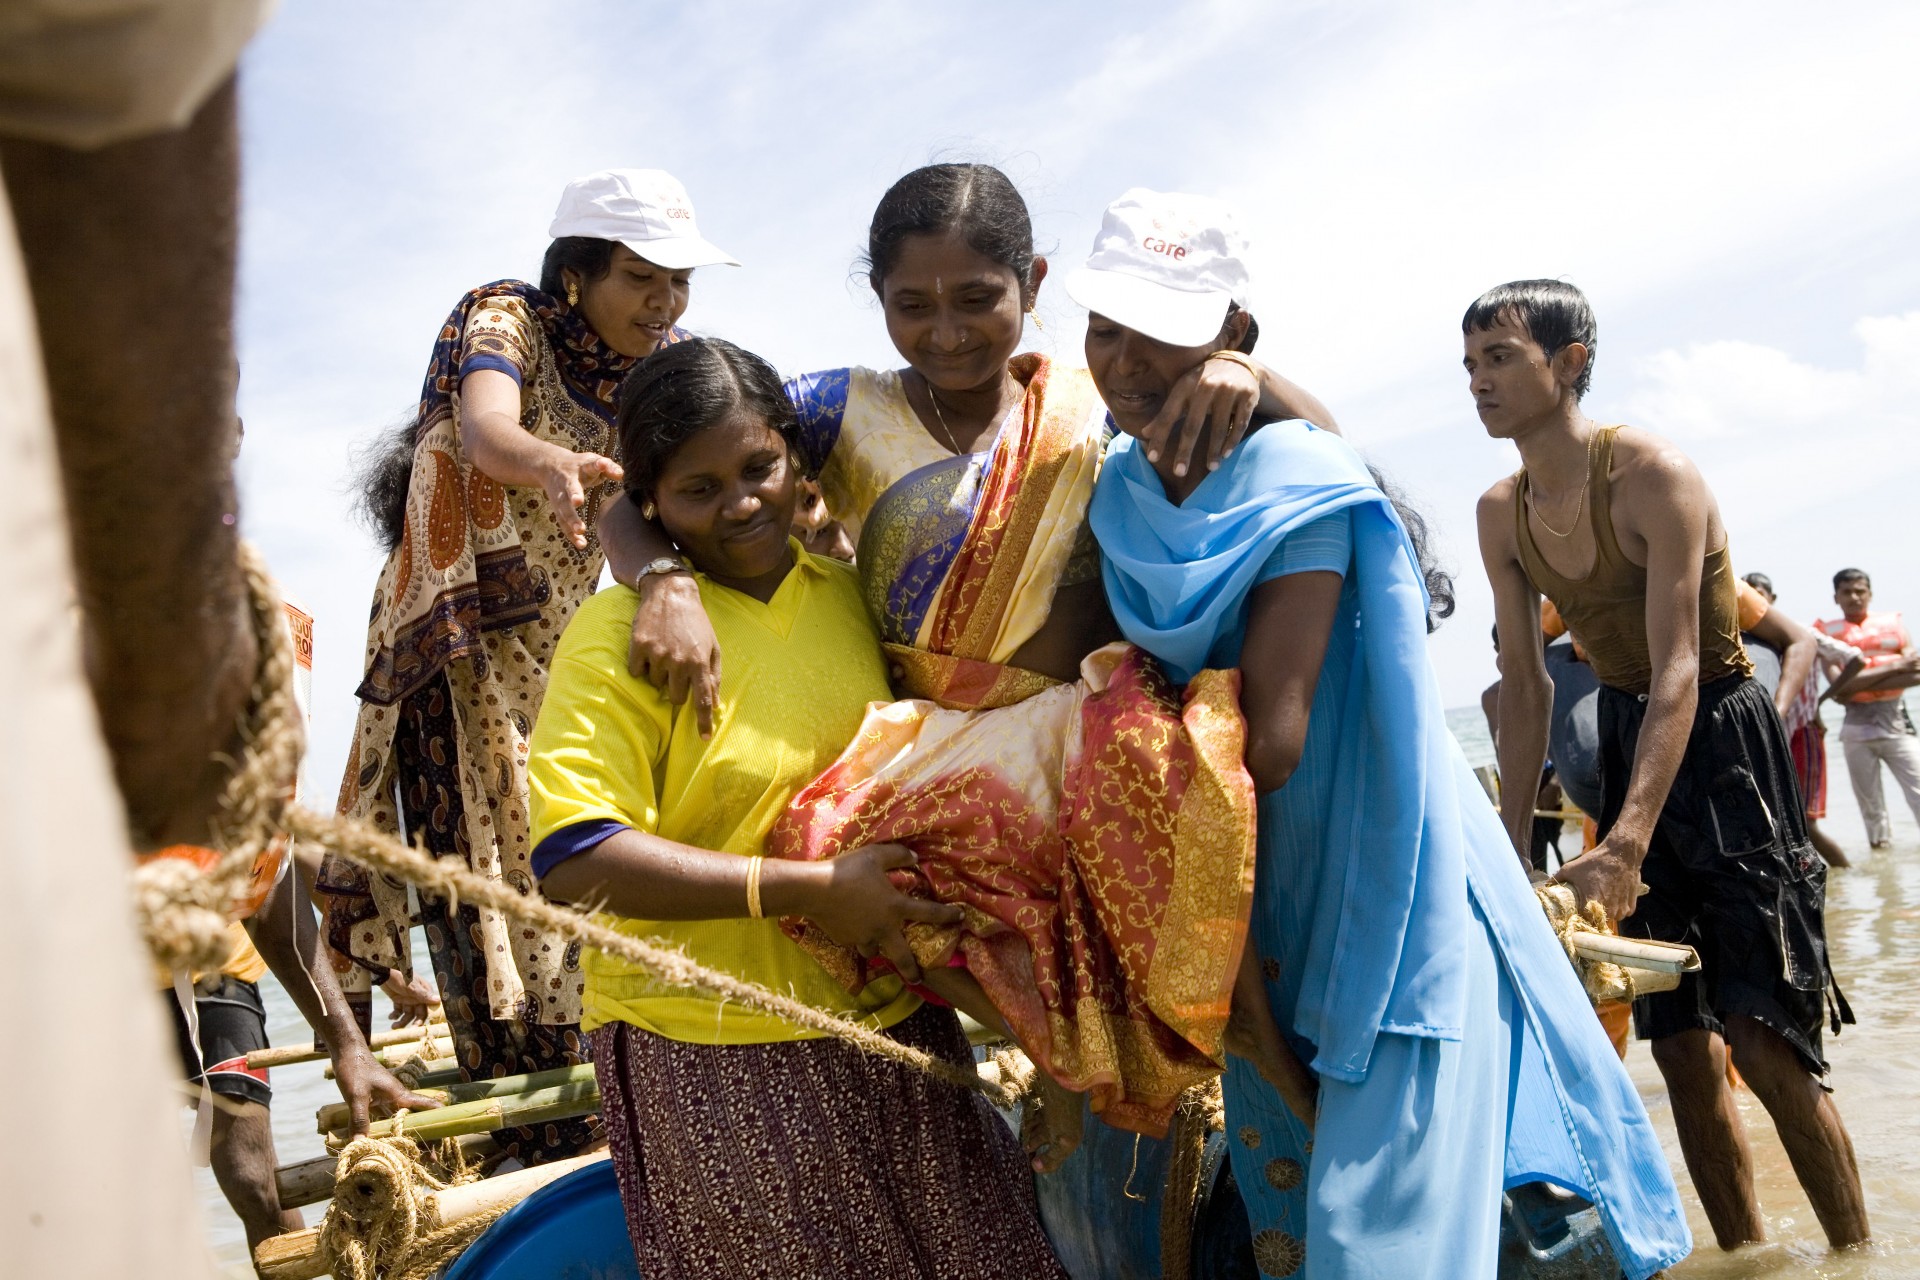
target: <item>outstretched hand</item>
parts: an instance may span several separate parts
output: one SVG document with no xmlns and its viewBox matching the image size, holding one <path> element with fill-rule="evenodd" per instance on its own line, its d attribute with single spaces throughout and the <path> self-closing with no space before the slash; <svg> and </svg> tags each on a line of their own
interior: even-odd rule
<svg viewBox="0 0 1920 1280">
<path fill-rule="evenodd" d="M 602 455 L 557 448 L 542 470 L 542 484 L 555 518 L 563 534 L 576 549 L 584 550 L 587 546 L 588 529 L 584 516 L 584 510 L 589 492 L 604 483 L 620 481 L 625 473 L 618 463 Z"/>
<path fill-rule="evenodd" d="M 1206 466 L 1211 472 L 1244 438 L 1262 391 L 1257 375 L 1236 360 L 1208 359 L 1189 371 L 1173 384 L 1158 414 L 1138 437 L 1149 461 L 1157 463 L 1163 450 L 1173 449 L 1175 475 L 1186 475 L 1196 447 L 1203 438 L 1207 441 Z"/>
<path fill-rule="evenodd" d="M 350 1136 L 360 1136 L 366 1132 L 375 1112 L 384 1118 L 400 1110 L 416 1111 L 436 1109 L 443 1105 L 440 1101 L 412 1092 L 389 1071 L 375 1060 L 362 1041 L 334 1051 L 333 1060 L 337 1085 L 348 1107 Z"/>
<path fill-rule="evenodd" d="M 396 1028 L 426 1022 L 441 1002 L 437 991 L 430 981 L 420 976 L 408 977 L 398 970 L 393 970 L 382 984 L 382 989 L 392 1001 L 391 1025 Z"/>
<path fill-rule="evenodd" d="M 953 925 L 963 918 L 960 908 L 903 893 L 888 873 L 913 867 L 917 861 L 912 851 L 898 844 L 876 844 L 853 850 L 831 861 L 828 881 L 805 913 L 835 942 L 858 952 L 864 958 L 884 957 L 907 983 L 920 983 L 923 974 L 904 933 L 908 924 Z"/>
</svg>

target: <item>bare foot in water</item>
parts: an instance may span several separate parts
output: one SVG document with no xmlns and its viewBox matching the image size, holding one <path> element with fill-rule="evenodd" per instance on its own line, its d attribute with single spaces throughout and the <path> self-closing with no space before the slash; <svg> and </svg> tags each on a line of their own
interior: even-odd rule
<svg viewBox="0 0 1920 1280">
<path fill-rule="evenodd" d="M 1021 1140 L 1036 1173 L 1047 1174 L 1056 1171 L 1082 1142 L 1085 1110 L 1083 1096 L 1067 1090 L 1043 1071 L 1039 1071 L 1034 1090 L 1029 1096 L 1022 1115 Z"/>
<path fill-rule="evenodd" d="M 1236 982 L 1225 1040 L 1226 1051 L 1251 1062 L 1261 1077 L 1278 1092 L 1290 1111 L 1312 1132 L 1317 1111 L 1318 1080 L 1288 1044 L 1274 1016 L 1259 972 L 1258 959 L 1250 947 L 1246 950 Z"/>
</svg>

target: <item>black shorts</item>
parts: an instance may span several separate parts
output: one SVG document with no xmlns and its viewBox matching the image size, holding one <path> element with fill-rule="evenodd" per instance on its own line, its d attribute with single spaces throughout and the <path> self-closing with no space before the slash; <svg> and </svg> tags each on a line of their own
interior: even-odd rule
<svg viewBox="0 0 1920 1280">
<path fill-rule="evenodd" d="M 256 985 L 224 975 L 203 981 L 195 988 L 200 1058 L 196 1062 L 187 1021 L 172 990 L 161 993 L 172 1018 L 182 1073 L 192 1084 L 200 1084 L 203 1077 L 213 1093 L 243 1101 L 270 1106 L 271 1090 L 266 1069 L 248 1069 L 245 1060 L 248 1053 L 269 1047 L 263 1003 Z"/>
<path fill-rule="evenodd" d="M 1730 1015 L 1750 1016 L 1784 1036 L 1814 1073 L 1825 1074 L 1820 1041 L 1824 1022 L 1836 1032 L 1853 1018 L 1831 972 L 1823 931 L 1825 865 L 1811 846 L 1787 740 L 1771 700 L 1758 682 L 1734 675 L 1702 686 L 1687 749 L 1653 834 L 1641 875 L 1649 890 L 1621 928 L 1624 935 L 1692 945 L 1701 955 L 1701 972 L 1684 976 L 1678 989 L 1642 997 L 1633 1004 L 1637 1036 L 1652 1041 L 1695 1028 L 1722 1033 Z M 1602 805 L 1597 828 L 1604 839 L 1622 809 L 1647 701 L 1638 696 L 1602 686 L 1598 711 Z"/>
</svg>

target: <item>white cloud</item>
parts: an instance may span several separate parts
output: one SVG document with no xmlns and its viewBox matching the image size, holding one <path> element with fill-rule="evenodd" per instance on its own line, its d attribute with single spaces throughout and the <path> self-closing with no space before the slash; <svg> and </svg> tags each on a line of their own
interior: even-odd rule
<svg viewBox="0 0 1920 1280">
<path fill-rule="evenodd" d="M 1569 275 L 1594 297 L 1605 337 L 1594 411 L 1639 415 L 1700 453 L 1742 543 L 1781 565 L 1752 500 L 1775 454 L 1795 459 L 1783 497 L 1796 531 L 1847 526 L 1861 494 L 1895 483 L 1899 459 L 1857 455 L 1890 448 L 1902 425 L 1898 370 L 1913 367 L 1911 316 L 1882 336 L 1863 327 L 1858 368 L 1828 356 L 1846 321 L 1920 306 L 1920 273 L 1904 250 L 1920 231 L 1920 132 L 1878 126 L 1920 116 L 1920 83 L 1907 66 L 1920 8 L 1884 0 L 1819 10 L 1779 3 L 1534 2 L 1166 3 L 785 6 L 718 2 L 691 10 L 439 0 L 410 5 L 290 0 L 248 56 L 242 346 L 246 525 L 319 619 L 314 773 L 324 780 L 343 760 L 377 555 L 347 517 L 350 447 L 412 405 L 435 328 L 465 287 L 535 269 L 557 189 L 572 175 L 613 164 L 663 165 L 687 182 L 708 233 L 749 264 L 700 274 L 690 324 L 743 341 L 788 369 L 894 359 L 871 303 L 847 277 L 875 198 L 902 171 L 952 153 L 1003 162 L 1030 199 L 1040 240 L 1068 267 L 1090 241 L 1104 202 L 1132 184 L 1209 191 L 1239 199 L 1264 244 L 1263 353 L 1313 388 L 1432 515 L 1461 574 L 1462 618 L 1435 642 L 1449 701 L 1467 702 L 1491 673 L 1470 515 L 1475 494 L 1516 460 L 1479 430 L 1457 373 L 1459 312 L 1485 286 L 1522 275 Z M 1042 294 L 1040 348 L 1075 354 L 1080 315 L 1053 286 Z M 1750 461 L 1739 446 L 1765 423 L 1767 455 Z M 1789 286 L 1821 307 L 1782 302 Z"/>
</svg>

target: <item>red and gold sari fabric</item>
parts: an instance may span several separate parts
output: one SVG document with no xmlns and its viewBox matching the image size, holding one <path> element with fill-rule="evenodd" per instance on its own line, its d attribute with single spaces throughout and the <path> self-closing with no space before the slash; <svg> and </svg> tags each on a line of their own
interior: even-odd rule
<svg viewBox="0 0 1920 1280">
<path fill-rule="evenodd" d="M 922 965 L 966 967 L 1040 1066 L 1069 1088 L 1089 1093 L 1093 1109 L 1113 1125 L 1161 1136 L 1181 1091 L 1219 1072 L 1233 984 L 1248 925 L 1253 883 L 1255 793 L 1245 770 L 1236 672 L 1203 672 L 1182 694 L 1142 650 L 1116 643 L 1089 655 L 1072 685 L 1006 664 L 1010 621 L 1044 613 L 1083 529 L 1103 435 L 1085 373 L 1042 366 L 1029 372 L 1027 404 L 976 467 L 966 532 L 939 561 L 915 644 L 886 646 L 908 701 L 872 706 L 855 740 L 829 770 L 798 795 L 768 838 L 769 855 L 820 860 L 875 842 L 901 842 L 919 855 L 910 890 L 964 908 L 960 925 L 914 928 L 909 936 Z M 951 520 L 953 504 L 882 500 L 868 513 L 861 539 L 862 574 L 883 572 L 876 546 L 929 542 L 889 522 Z M 797 919 L 787 929 L 824 965 L 856 990 L 878 969 Z M 897 584 L 868 583 L 870 601 Z M 927 556 L 902 558 L 925 576 Z"/>
</svg>

